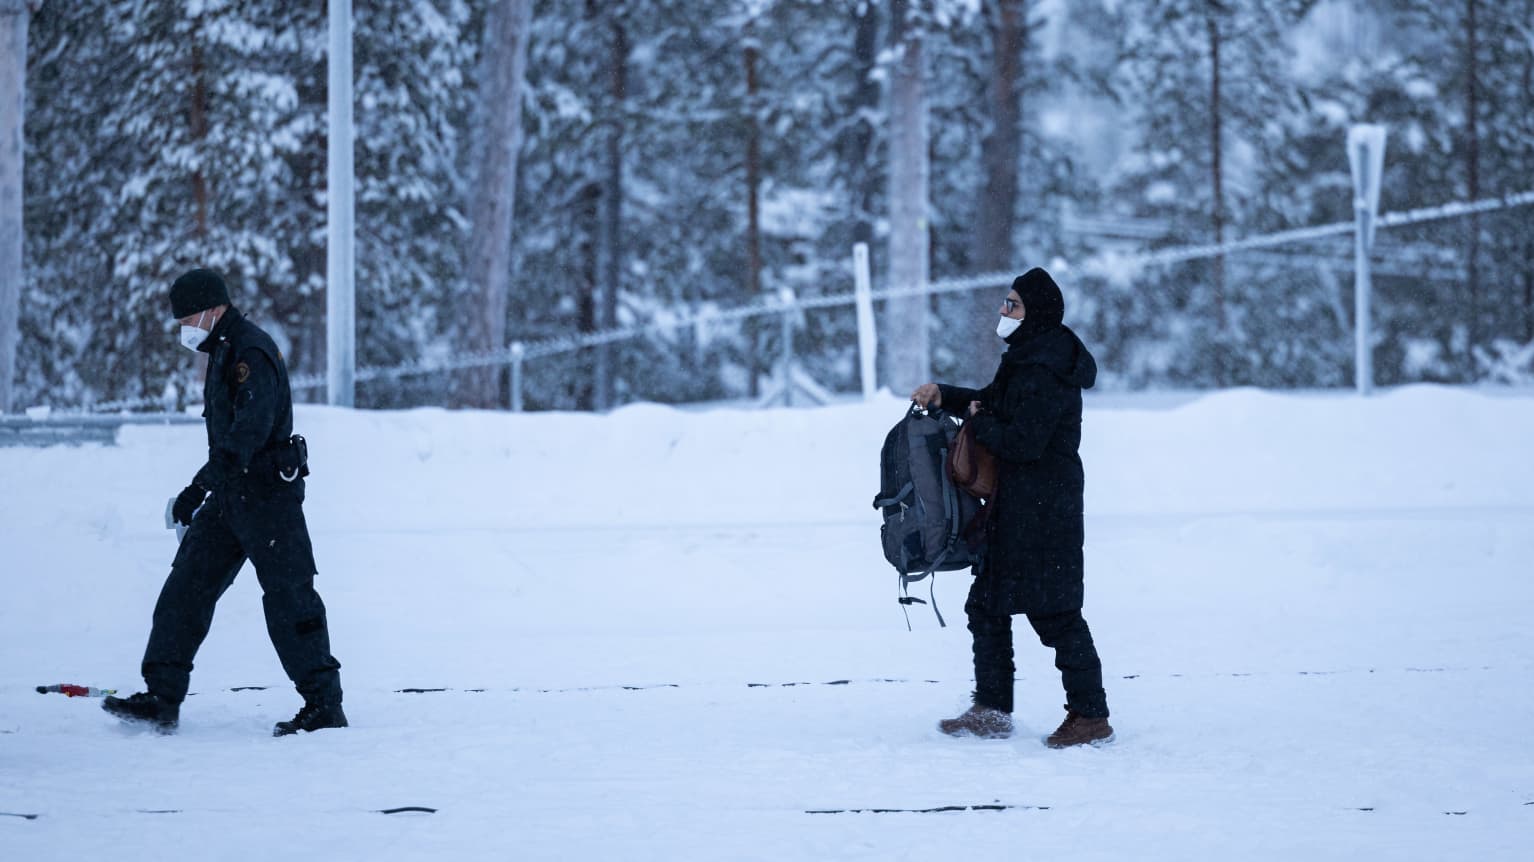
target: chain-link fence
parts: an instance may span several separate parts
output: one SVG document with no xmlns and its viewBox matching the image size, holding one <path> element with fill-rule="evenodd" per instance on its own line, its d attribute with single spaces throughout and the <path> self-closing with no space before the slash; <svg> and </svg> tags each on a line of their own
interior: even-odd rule
<svg viewBox="0 0 1534 862">
<path fill-rule="evenodd" d="M 801 388 L 815 400 L 823 400 L 826 389 L 856 390 L 857 363 L 847 363 L 847 371 L 828 387 L 819 387 L 798 369 L 793 354 L 796 333 L 802 330 L 806 313 L 829 309 L 853 309 L 859 301 L 856 290 L 801 298 L 787 292 L 766 296 L 758 301 L 728 309 L 709 308 L 673 314 L 663 321 L 649 321 L 597 332 L 511 343 L 501 350 L 418 359 L 390 366 L 358 368 L 354 379 L 361 384 L 429 375 L 449 375 L 460 370 L 500 366 L 509 370 L 511 409 L 520 410 L 525 403 L 524 382 L 528 365 L 571 357 L 592 349 L 640 339 L 653 339 L 687 330 L 701 331 L 764 318 L 779 318 L 783 334 L 778 340 L 777 374 L 796 374 L 794 380 L 780 379 L 776 385 Z M 1243 259 L 1255 266 L 1344 269 L 1342 257 L 1316 253 L 1316 242 L 1352 235 L 1356 223 L 1347 221 L 1276 232 L 1224 243 L 1191 245 L 1147 251 L 1101 252 L 1076 267 L 1083 273 L 1140 271 L 1217 258 Z M 1376 273 L 1408 275 L 1413 267 L 1392 262 L 1386 240 L 1393 232 L 1409 226 L 1511 210 L 1534 204 L 1534 189 L 1497 198 L 1459 202 L 1381 215 L 1376 223 L 1382 241 L 1374 256 L 1383 258 L 1375 267 Z M 1007 287 L 1016 274 L 1008 271 L 937 280 L 925 285 L 895 285 L 869 291 L 872 302 L 922 295 L 938 297 Z M 168 398 L 150 398 L 99 402 L 77 412 L 108 413 L 175 408 Z M 291 385 L 297 393 L 322 394 L 327 381 L 323 373 L 293 376 Z M 1425 244 L 1410 254 L 1420 257 Z"/>
</svg>

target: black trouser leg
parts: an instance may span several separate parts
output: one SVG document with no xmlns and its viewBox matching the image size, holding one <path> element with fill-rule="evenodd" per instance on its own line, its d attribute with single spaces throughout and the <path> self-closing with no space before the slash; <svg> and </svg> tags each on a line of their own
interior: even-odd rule
<svg viewBox="0 0 1534 862">
<path fill-rule="evenodd" d="M 973 592 L 965 607 L 972 639 L 976 685 L 974 696 L 974 704 L 1009 713 L 1013 711 L 1015 667 L 1013 657 L 1012 621 L 1010 615 L 996 615 L 987 612 Z"/>
<path fill-rule="evenodd" d="M 342 696 L 339 675 L 340 663 L 331 655 L 325 607 L 321 598 L 314 588 L 312 575 L 297 576 L 290 572 L 281 572 L 265 577 L 258 563 L 257 574 L 263 588 L 263 607 L 269 636 L 285 672 L 306 700 L 322 700 L 340 704 Z"/>
<path fill-rule="evenodd" d="M 254 536 L 250 544 L 252 561 L 263 592 L 263 607 L 269 636 L 286 674 L 306 700 L 322 700 L 339 704 L 343 698 L 339 675 L 340 664 L 331 654 L 325 605 L 314 586 L 314 566 L 310 540 L 299 502 L 280 499 L 253 512 L 249 518 Z"/>
<path fill-rule="evenodd" d="M 1078 610 L 1054 615 L 1028 615 L 1028 619 L 1044 646 L 1053 648 L 1056 654 L 1055 666 L 1060 671 L 1069 709 L 1084 717 L 1095 718 L 1107 718 L 1109 714 L 1102 678 L 1101 664 L 1088 625 Z"/>
<path fill-rule="evenodd" d="M 183 539 L 155 606 L 152 628 L 140 669 L 148 690 L 178 704 L 186 697 L 195 655 L 209 632 L 217 601 L 232 583 L 246 559 L 240 544 L 228 526 L 217 503 L 212 501 L 197 515 Z"/>
</svg>

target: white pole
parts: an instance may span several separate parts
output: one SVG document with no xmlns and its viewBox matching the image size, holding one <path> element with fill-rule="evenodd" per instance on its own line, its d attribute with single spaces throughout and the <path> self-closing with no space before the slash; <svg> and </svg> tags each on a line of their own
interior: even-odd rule
<svg viewBox="0 0 1534 862">
<path fill-rule="evenodd" d="M 522 412 L 524 408 L 523 399 L 523 367 L 525 355 L 525 345 L 521 340 L 513 342 L 510 349 L 511 355 L 511 411 L 516 412 Z"/>
<path fill-rule="evenodd" d="M 874 316 L 871 295 L 871 279 L 868 244 L 856 243 L 853 250 L 855 285 L 855 299 L 862 392 L 865 400 L 872 398 L 876 391 L 876 354 L 877 346 Z"/>
<path fill-rule="evenodd" d="M 1354 183 L 1355 235 L 1355 385 L 1359 395 L 1368 395 L 1374 390 L 1370 320 L 1372 293 L 1371 256 L 1381 183 L 1386 131 L 1384 125 L 1358 124 L 1351 127 L 1348 134 L 1348 155 Z"/>
<path fill-rule="evenodd" d="M 1372 275 L 1370 267 L 1370 251 L 1365 232 L 1369 221 L 1369 213 L 1360 207 L 1355 212 L 1359 227 L 1355 232 L 1355 383 L 1358 394 L 1366 396 L 1372 393 L 1373 386 L 1372 350 L 1370 344 Z"/>
<path fill-rule="evenodd" d="M 355 398 L 354 195 L 352 21 L 350 0 L 329 0 L 328 118 L 327 202 L 328 222 L 327 245 L 327 379 L 329 404 L 353 407 Z"/>
</svg>

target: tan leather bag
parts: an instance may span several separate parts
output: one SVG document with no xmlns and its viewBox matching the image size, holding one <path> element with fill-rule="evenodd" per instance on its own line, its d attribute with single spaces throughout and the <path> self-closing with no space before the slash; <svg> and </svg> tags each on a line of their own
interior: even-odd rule
<svg viewBox="0 0 1534 862">
<path fill-rule="evenodd" d="M 954 439 L 949 453 L 948 466 L 949 475 L 957 487 L 976 497 L 988 500 L 994 496 L 997 484 L 998 463 L 995 455 L 976 439 L 973 424 L 966 422 Z"/>
</svg>

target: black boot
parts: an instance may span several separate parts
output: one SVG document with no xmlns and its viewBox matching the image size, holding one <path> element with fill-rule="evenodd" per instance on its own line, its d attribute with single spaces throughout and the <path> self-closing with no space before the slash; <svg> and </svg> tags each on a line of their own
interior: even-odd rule
<svg viewBox="0 0 1534 862">
<path fill-rule="evenodd" d="M 308 700 L 291 721 L 278 722 L 274 727 L 273 735 L 277 737 L 294 734 L 300 731 L 310 732 L 322 729 L 347 727 L 348 723 L 340 703 L 329 703 L 324 701 Z"/>
<path fill-rule="evenodd" d="M 126 699 L 108 695 L 102 702 L 102 708 L 107 712 L 125 721 L 147 724 L 162 733 L 170 733 L 177 729 L 179 718 L 179 703 L 170 701 L 150 692 L 134 693 Z"/>
</svg>

